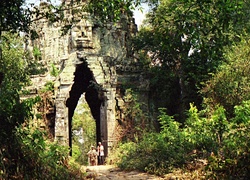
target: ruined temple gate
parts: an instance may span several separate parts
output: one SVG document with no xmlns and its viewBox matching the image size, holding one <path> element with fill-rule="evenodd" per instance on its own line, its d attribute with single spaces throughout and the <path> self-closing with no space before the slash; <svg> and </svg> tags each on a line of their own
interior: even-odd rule
<svg viewBox="0 0 250 180">
<path fill-rule="evenodd" d="M 96 123 L 97 142 L 102 141 L 105 147 L 107 154 L 116 141 L 116 133 L 117 120 L 123 119 L 123 106 L 124 102 L 122 90 L 123 85 L 132 85 L 138 89 L 145 102 L 147 102 L 148 84 L 136 60 L 129 44 L 131 37 L 133 37 L 137 31 L 137 27 L 133 19 L 125 16 L 117 23 L 109 23 L 101 24 L 95 21 L 87 12 L 85 18 L 78 18 L 76 22 L 67 34 L 61 35 L 62 24 L 58 23 L 51 24 L 44 18 L 34 24 L 34 29 L 38 30 L 38 38 L 34 40 L 29 40 L 27 48 L 31 51 L 36 47 L 41 51 L 42 56 L 40 60 L 49 69 L 53 63 L 59 71 L 59 76 L 55 78 L 51 77 L 50 73 L 34 78 L 33 82 L 40 82 L 37 86 L 43 86 L 46 81 L 53 80 L 55 83 L 55 113 L 54 136 L 55 140 L 60 142 L 65 145 L 69 144 L 71 147 L 71 134 L 72 118 L 80 96 L 85 93 L 85 97 Z M 46 9 L 47 3 L 40 3 L 40 9 Z M 72 16 L 69 12 L 65 12 L 65 16 L 70 18 Z"/>
</svg>

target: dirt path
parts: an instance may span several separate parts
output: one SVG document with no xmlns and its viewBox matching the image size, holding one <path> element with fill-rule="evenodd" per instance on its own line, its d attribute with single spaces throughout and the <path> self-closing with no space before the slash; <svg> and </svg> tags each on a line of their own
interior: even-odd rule
<svg viewBox="0 0 250 180">
<path fill-rule="evenodd" d="M 87 177 L 88 179 L 103 180 L 162 180 L 166 178 L 162 178 L 152 175 L 135 171 L 128 172 L 126 171 L 121 171 L 120 169 L 110 165 L 101 165 L 99 166 L 88 166 L 86 167 Z"/>
</svg>

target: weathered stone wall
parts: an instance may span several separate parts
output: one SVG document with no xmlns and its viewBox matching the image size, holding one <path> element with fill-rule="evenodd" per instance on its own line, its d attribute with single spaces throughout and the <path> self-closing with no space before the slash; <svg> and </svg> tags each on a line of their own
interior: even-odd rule
<svg viewBox="0 0 250 180">
<path fill-rule="evenodd" d="M 52 24 L 43 18 L 33 26 L 38 33 L 38 39 L 34 40 L 30 40 L 28 48 L 31 50 L 35 47 L 40 48 L 42 55 L 41 62 L 48 67 L 49 72 L 51 64 L 55 64 L 60 72 L 59 77 L 54 79 L 55 83 L 55 140 L 61 141 L 61 143 L 66 144 L 70 141 L 69 116 L 69 110 L 67 104 L 74 81 L 76 70 L 79 64 L 86 63 L 93 75 L 95 83 L 98 85 L 102 102 L 100 108 L 100 131 L 99 140 L 103 141 L 107 149 L 111 148 L 116 141 L 115 135 L 117 119 L 123 116 L 118 114 L 123 112 L 116 109 L 122 109 L 123 99 L 119 89 L 123 83 L 132 84 L 140 91 L 143 98 L 147 101 L 148 84 L 138 65 L 137 67 L 133 54 L 129 45 L 130 38 L 135 35 L 137 28 L 132 18 L 122 17 L 121 22 L 101 24 L 94 21 L 87 13 L 84 19 L 79 19 L 68 32 L 63 36 L 61 32 L 63 24 L 57 23 Z M 45 82 L 51 79 L 50 73 L 46 73 L 43 77 L 38 77 L 43 79 L 41 85 Z M 64 16 L 71 16 L 69 13 Z M 47 7 L 45 3 L 43 7 Z M 35 83 L 33 85 L 40 85 Z"/>
</svg>

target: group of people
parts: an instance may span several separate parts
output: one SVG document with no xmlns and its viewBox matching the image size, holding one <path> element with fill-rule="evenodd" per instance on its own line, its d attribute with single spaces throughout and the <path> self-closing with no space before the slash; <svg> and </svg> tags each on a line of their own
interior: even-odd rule
<svg viewBox="0 0 250 180">
<path fill-rule="evenodd" d="M 98 165 L 104 165 L 104 147 L 101 142 L 99 142 L 97 148 L 96 148 L 93 146 L 91 146 L 91 150 L 88 153 L 88 157 L 89 165 L 93 166 Z"/>
</svg>

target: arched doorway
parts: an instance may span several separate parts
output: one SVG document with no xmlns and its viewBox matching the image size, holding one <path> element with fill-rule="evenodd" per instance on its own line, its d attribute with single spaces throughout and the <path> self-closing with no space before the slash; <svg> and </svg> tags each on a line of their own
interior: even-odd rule
<svg viewBox="0 0 250 180">
<path fill-rule="evenodd" d="M 102 141 L 103 140 L 102 136 L 103 132 L 101 125 L 101 108 L 104 103 L 105 100 L 102 95 L 102 90 L 99 85 L 96 81 L 94 76 L 93 73 L 88 66 L 87 62 L 83 59 L 80 59 L 82 63 L 76 65 L 76 67 L 74 75 L 74 82 L 69 93 L 69 97 L 66 102 L 66 106 L 68 107 L 68 119 L 69 139 L 70 155 L 72 155 L 72 118 L 74 114 L 75 109 L 77 105 L 78 101 L 83 93 L 85 93 L 85 98 L 90 108 L 91 112 L 92 115 L 95 120 L 96 124 L 96 142 Z"/>
</svg>

